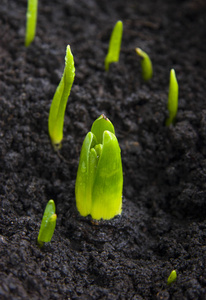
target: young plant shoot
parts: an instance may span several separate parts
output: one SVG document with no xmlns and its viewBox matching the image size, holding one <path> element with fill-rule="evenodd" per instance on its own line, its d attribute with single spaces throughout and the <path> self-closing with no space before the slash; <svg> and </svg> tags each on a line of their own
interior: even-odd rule
<svg viewBox="0 0 206 300">
<path fill-rule="evenodd" d="M 121 46 L 122 37 L 123 29 L 123 25 L 122 21 L 118 21 L 115 26 L 112 32 L 110 39 L 108 53 L 105 59 L 105 70 L 108 71 L 110 63 L 117 62 L 119 61 L 120 50 Z"/>
<path fill-rule="evenodd" d="M 148 55 L 144 51 L 139 48 L 136 48 L 135 50 L 138 55 L 142 58 L 141 61 L 142 74 L 142 78 L 146 81 L 150 80 L 151 79 L 153 74 L 153 70 L 152 63 Z"/>
<path fill-rule="evenodd" d="M 34 39 L 35 38 L 36 28 L 37 17 L 38 5 L 38 0 L 28 0 L 27 8 L 26 21 L 26 27 L 25 42 L 25 46 L 28 47 Z"/>
<path fill-rule="evenodd" d="M 169 116 L 166 121 L 166 126 L 168 126 L 173 123 L 174 123 L 174 119 L 175 120 L 178 108 L 178 83 L 176 77 L 175 70 L 173 69 L 171 69 L 170 74 L 169 92 L 168 99 L 168 106 Z"/>
<path fill-rule="evenodd" d="M 113 125 L 104 115 L 101 115 L 93 124 L 90 132 L 86 136 L 82 146 L 76 181 L 75 191 L 77 208 L 81 216 L 91 215 L 92 218 L 97 220 L 101 219 L 110 219 L 119 214 L 121 214 L 122 206 L 122 199 L 123 177 L 121 157 L 120 148 L 115 133 Z"/>
<path fill-rule="evenodd" d="M 50 242 L 54 232 L 56 226 L 56 222 L 57 216 L 55 213 L 55 204 L 53 200 L 49 200 L 45 209 L 41 224 L 37 241 L 40 248 L 41 247 L 43 246 L 45 242 Z"/>
<path fill-rule="evenodd" d="M 170 274 L 168 278 L 167 283 L 169 285 L 174 282 L 176 281 L 177 277 L 177 275 L 176 270 L 173 270 Z"/>
<path fill-rule="evenodd" d="M 74 61 L 69 44 L 66 49 L 65 64 L 63 75 L 54 95 L 50 109 L 48 123 L 48 129 L 52 144 L 55 150 L 57 150 L 61 148 L 61 144 L 63 137 L 63 133 L 64 117 L 67 103 L 73 83 L 75 75 L 75 72 Z"/>
</svg>

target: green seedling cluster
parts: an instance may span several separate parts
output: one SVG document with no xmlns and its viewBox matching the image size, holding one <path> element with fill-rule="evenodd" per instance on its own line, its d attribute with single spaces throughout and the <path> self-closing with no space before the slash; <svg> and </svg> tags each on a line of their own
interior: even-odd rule
<svg viewBox="0 0 206 300">
<path fill-rule="evenodd" d="M 123 29 L 123 25 L 122 21 L 118 21 L 115 25 L 112 32 L 110 39 L 108 53 L 105 59 L 105 70 L 108 71 L 111 63 L 118 62 L 119 60 L 120 51 L 122 38 Z"/>
<path fill-rule="evenodd" d="M 170 274 L 167 281 L 167 284 L 170 285 L 174 282 L 176 281 L 177 277 L 177 275 L 176 270 L 173 270 Z"/>
<path fill-rule="evenodd" d="M 45 209 L 41 224 L 37 241 L 37 242 L 40 248 L 41 247 L 47 242 L 50 242 L 52 238 L 56 226 L 56 222 L 57 216 L 55 213 L 55 204 L 53 200 L 49 200 Z"/>
<path fill-rule="evenodd" d="M 61 80 L 57 88 L 54 96 L 52 102 L 50 109 L 48 123 L 48 128 L 49 134 L 53 147 L 57 150 L 61 147 L 61 143 L 63 138 L 63 129 L 65 112 L 68 99 L 73 83 L 75 75 L 74 59 L 69 45 L 66 47 L 65 66 L 64 71 Z"/>
<path fill-rule="evenodd" d="M 166 126 L 168 126 L 173 123 L 174 123 L 174 119 L 175 120 L 178 108 L 178 92 L 179 88 L 178 87 L 178 83 L 176 77 L 175 71 L 173 68 L 170 72 L 170 80 L 169 87 L 168 102 L 168 106 L 169 116 L 166 121 Z"/>
<path fill-rule="evenodd" d="M 152 78 L 153 72 L 152 62 L 151 61 L 147 53 L 140 49 L 141 48 L 136 48 L 135 50 L 138 55 L 142 58 L 141 61 L 142 74 L 142 78 L 146 81 L 147 81 Z"/>
<path fill-rule="evenodd" d="M 25 42 L 25 46 L 27 47 L 31 44 L 35 37 L 36 29 L 37 16 L 38 6 L 38 0 L 28 0 L 27 10 L 26 19 L 26 27 Z"/>
<path fill-rule="evenodd" d="M 110 219 L 119 214 L 121 214 L 122 206 L 122 199 L 123 177 L 120 149 L 112 123 L 102 114 L 93 124 L 90 132 L 86 136 L 82 146 L 79 164 L 76 181 L 75 191 L 77 208 L 81 216 L 91 215 L 92 218 L 97 220 L 101 219 Z"/>
</svg>

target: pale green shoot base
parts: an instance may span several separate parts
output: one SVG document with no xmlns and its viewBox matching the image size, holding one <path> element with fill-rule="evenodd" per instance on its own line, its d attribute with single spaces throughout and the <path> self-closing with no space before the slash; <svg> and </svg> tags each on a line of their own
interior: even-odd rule
<svg viewBox="0 0 206 300">
<path fill-rule="evenodd" d="M 152 63 L 147 53 L 140 49 L 141 48 L 136 48 L 135 50 L 138 55 L 142 58 L 141 63 L 142 72 L 142 76 L 145 81 L 147 81 L 152 78 L 153 74 L 153 68 Z"/>
<path fill-rule="evenodd" d="M 177 112 L 178 108 L 178 89 L 179 91 L 178 83 L 176 77 L 175 71 L 173 68 L 170 72 L 170 80 L 169 89 L 168 102 L 168 106 L 169 116 L 166 121 L 166 126 L 168 126 L 173 123 L 176 117 Z"/>
<path fill-rule="evenodd" d="M 65 62 L 65 66 L 63 74 L 60 82 L 57 88 L 54 96 L 52 102 L 50 109 L 48 123 L 48 129 L 52 144 L 55 150 L 59 150 L 61 148 L 61 144 L 63 137 L 63 129 L 65 112 L 68 99 L 74 79 L 75 75 L 75 71 L 74 62 L 73 56 L 71 52 L 70 46 L 68 44 L 66 51 Z"/>
<path fill-rule="evenodd" d="M 106 117 L 102 115 L 94 122 L 91 130 L 87 135 L 83 143 L 80 158 L 76 182 L 75 191 L 77 208 L 80 214 L 83 216 L 91 215 L 93 219 L 99 220 L 101 219 L 110 219 L 117 215 L 121 214 L 122 208 L 122 198 L 123 178 L 121 158 L 119 145 L 114 133 L 114 128 L 111 122 Z"/>
<path fill-rule="evenodd" d="M 167 283 L 169 285 L 174 282 L 176 281 L 177 277 L 177 275 L 176 270 L 173 270 L 170 274 L 168 278 Z"/>
<path fill-rule="evenodd" d="M 35 38 L 36 28 L 37 17 L 38 5 L 38 0 L 28 0 L 27 10 L 26 19 L 26 27 L 25 42 L 25 46 L 28 47 L 34 39 Z"/>
<path fill-rule="evenodd" d="M 108 71 L 110 63 L 118 62 L 119 60 L 120 51 L 122 38 L 123 29 L 123 25 L 122 21 L 118 21 L 115 26 L 112 32 L 110 39 L 108 53 L 105 59 L 105 70 Z"/>
<path fill-rule="evenodd" d="M 56 226 L 56 222 L 57 216 L 55 213 L 55 204 L 53 200 L 50 200 L 47 204 L 46 208 L 45 209 L 41 224 L 37 241 L 40 248 L 41 247 L 43 246 L 45 242 L 50 242 L 54 232 Z"/>
</svg>

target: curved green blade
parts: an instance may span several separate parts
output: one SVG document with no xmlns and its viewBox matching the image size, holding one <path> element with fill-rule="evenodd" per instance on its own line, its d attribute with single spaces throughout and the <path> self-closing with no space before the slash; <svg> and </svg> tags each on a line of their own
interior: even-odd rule
<svg viewBox="0 0 206 300">
<path fill-rule="evenodd" d="M 141 48 L 137 48 L 135 49 L 137 54 L 142 58 L 141 62 L 142 74 L 143 79 L 146 81 L 152 78 L 153 72 L 152 62 L 151 61 L 147 53 L 140 49 Z"/>
<path fill-rule="evenodd" d="M 49 115 L 48 126 L 49 133 L 53 146 L 58 149 L 58 145 L 60 145 L 63 138 L 63 129 L 65 112 L 68 99 L 74 79 L 75 75 L 74 59 L 69 45 L 68 44 L 66 51 L 65 62 L 65 66 L 63 74 L 60 82 L 57 88 L 51 104 Z"/>
<path fill-rule="evenodd" d="M 28 47 L 34 39 L 35 38 L 36 28 L 37 17 L 38 5 L 38 0 L 28 0 L 27 10 L 26 17 L 26 27 L 25 42 L 25 46 Z"/>
<path fill-rule="evenodd" d="M 105 70 L 108 71 L 110 63 L 117 62 L 119 61 L 120 50 L 121 46 L 122 37 L 123 29 L 123 25 L 122 21 L 119 20 L 115 25 L 115 26 L 112 32 L 110 39 L 108 53 L 105 59 Z"/>
</svg>

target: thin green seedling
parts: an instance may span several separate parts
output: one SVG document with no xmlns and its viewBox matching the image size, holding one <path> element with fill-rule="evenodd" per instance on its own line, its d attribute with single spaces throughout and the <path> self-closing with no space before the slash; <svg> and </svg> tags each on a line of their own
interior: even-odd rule
<svg viewBox="0 0 206 300">
<path fill-rule="evenodd" d="M 37 16 L 38 8 L 38 0 L 28 0 L 26 18 L 26 27 L 25 42 L 25 46 L 27 47 L 31 44 L 35 37 L 36 31 Z"/>
<path fill-rule="evenodd" d="M 49 201 L 46 206 L 43 216 L 41 224 L 37 241 L 37 242 L 40 248 L 41 247 L 47 242 L 50 242 L 52 238 L 56 226 L 56 222 L 57 216 L 55 212 L 55 204 L 53 200 L 49 200 Z"/>
<path fill-rule="evenodd" d="M 117 215 L 121 214 L 122 208 L 122 199 L 123 177 L 120 148 L 116 137 L 113 125 L 103 114 L 93 123 L 90 133 L 89 131 L 86 136 L 82 146 L 79 163 L 76 181 L 75 190 L 77 210 L 79 211 L 80 215 L 85 217 L 89 215 L 96 220 L 105 219 L 110 219 Z"/>
<path fill-rule="evenodd" d="M 176 270 L 173 270 L 170 274 L 167 281 L 167 285 L 171 285 L 172 283 L 176 281 L 177 277 L 177 275 Z"/>
<path fill-rule="evenodd" d="M 54 95 L 50 109 L 48 123 L 48 129 L 50 138 L 53 146 L 55 150 L 57 150 L 61 148 L 61 144 L 63 137 L 63 133 L 64 119 L 66 107 L 68 99 L 73 83 L 75 75 L 74 59 L 69 45 L 68 45 L 66 49 L 65 64 L 63 75 Z"/>
<path fill-rule="evenodd" d="M 169 125 L 174 123 L 177 114 L 178 108 L 178 93 L 179 89 L 178 84 L 176 77 L 175 70 L 171 68 L 170 75 L 169 91 L 168 98 L 168 105 L 169 116 L 166 121 L 166 126 L 170 126 Z"/>
<path fill-rule="evenodd" d="M 110 38 L 108 53 L 105 59 L 105 70 L 108 71 L 111 63 L 118 62 L 119 60 L 120 51 L 122 38 L 123 30 L 123 25 L 122 21 L 119 20 L 115 25 Z"/>
<path fill-rule="evenodd" d="M 141 62 L 142 74 L 142 78 L 146 81 L 150 80 L 152 78 L 153 74 L 153 68 L 152 63 L 149 56 L 148 55 L 148 54 L 139 48 L 136 48 L 135 50 L 137 54 L 141 57 Z"/>
</svg>

